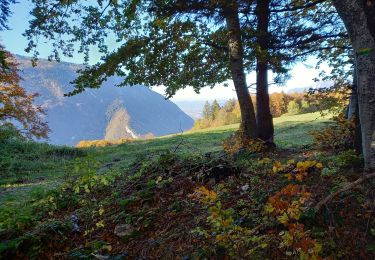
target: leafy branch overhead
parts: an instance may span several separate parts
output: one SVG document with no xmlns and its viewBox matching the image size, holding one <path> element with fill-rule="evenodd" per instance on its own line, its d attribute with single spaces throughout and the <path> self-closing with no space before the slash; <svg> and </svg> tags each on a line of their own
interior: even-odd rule
<svg viewBox="0 0 375 260">
<path fill-rule="evenodd" d="M 95 46 L 103 54 L 101 63 L 82 71 L 82 76 L 75 81 L 76 89 L 69 94 L 79 93 L 86 87 L 99 87 L 108 77 L 116 74 L 124 77 L 123 85 L 130 84 L 163 85 L 167 86 L 167 97 L 173 96 L 178 89 L 192 86 L 197 92 L 204 86 L 214 86 L 231 78 L 228 68 L 227 31 L 223 15 L 224 1 L 96 1 L 90 4 L 80 1 L 46 1 L 33 0 L 35 7 L 32 13 L 35 18 L 30 22 L 30 27 L 25 34 L 29 40 L 28 50 L 38 56 L 37 46 L 40 37 L 53 41 L 53 51 L 50 57 L 59 60 L 62 56 L 73 56 L 76 50 L 85 54 L 85 60 L 89 62 L 91 46 Z M 346 35 L 338 25 L 337 18 L 330 7 L 322 1 L 317 1 L 312 4 L 299 4 L 292 1 L 271 1 L 271 16 L 269 38 L 269 50 L 259 50 L 256 38 L 259 32 L 253 30 L 256 22 L 254 1 L 239 1 L 239 13 L 244 44 L 245 68 L 248 72 L 254 69 L 254 57 L 260 55 L 269 56 L 271 69 L 277 72 L 285 73 L 290 63 L 316 51 L 336 47 L 331 45 L 334 39 L 340 39 Z M 117 50 L 112 52 L 108 46 L 114 47 L 107 38 L 116 39 Z M 327 8 L 316 9 L 320 4 Z M 320 13 L 319 19 L 316 14 Z"/>
</svg>

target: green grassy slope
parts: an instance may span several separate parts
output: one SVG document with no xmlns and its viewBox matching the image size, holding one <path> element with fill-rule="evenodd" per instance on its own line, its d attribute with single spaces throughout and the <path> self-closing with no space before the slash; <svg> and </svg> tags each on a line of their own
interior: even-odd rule
<svg viewBox="0 0 375 260">
<path fill-rule="evenodd" d="M 90 154 L 102 165 L 103 169 L 113 167 L 120 170 L 124 170 L 139 157 L 150 154 L 162 152 L 168 150 L 177 150 L 181 153 L 198 153 L 198 154 L 222 150 L 222 141 L 227 137 L 238 129 L 238 124 L 187 132 L 179 135 L 172 135 L 149 140 L 140 140 L 125 144 L 110 147 L 82 149 L 78 152 L 74 149 L 67 147 L 56 147 L 46 144 L 24 143 L 15 144 L 11 147 L 3 147 L 2 157 L 0 161 L 5 165 L 2 170 L 6 172 L 0 173 L 0 204 L 8 200 L 17 201 L 27 198 L 29 193 L 33 190 L 47 189 L 55 186 L 61 181 L 67 166 L 73 162 L 75 157 Z M 311 130 L 321 128 L 330 123 L 327 118 L 321 118 L 319 112 L 299 115 L 278 117 L 274 119 L 275 127 L 275 140 L 278 146 L 285 148 L 297 148 L 311 143 L 311 137 L 307 134 Z"/>
</svg>

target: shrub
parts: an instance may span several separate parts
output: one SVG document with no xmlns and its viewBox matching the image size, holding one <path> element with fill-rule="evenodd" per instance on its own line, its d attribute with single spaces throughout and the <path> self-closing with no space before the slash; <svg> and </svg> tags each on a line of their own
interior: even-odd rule
<svg viewBox="0 0 375 260">
<path fill-rule="evenodd" d="M 243 132 L 243 131 L 239 130 L 234 134 L 230 135 L 225 141 L 224 139 L 223 147 L 226 152 L 230 154 L 234 154 L 242 150 L 244 150 L 251 153 L 255 153 L 264 151 L 266 149 L 266 145 L 265 144 L 262 140 L 258 139 L 251 139 L 247 138 Z"/>
<path fill-rule="evenodd" d="M 127 143 L 133 140 L 134 139 L 126 138 L 120 138 L 122 139 L 114 140 L 83 140 L 79 142 L 76 146 L 78 148 L 99 147 L 105 147 L 109 146 L 122 144 Z"/>
<path fill-rule="evenodd" d="M 348 151 L 344 151 L 337 156 L 337 164 L 342 168 L 346 168 L 357 167 L 361 166 L 362 162 L 362 158 L 360 155 L 359 156 L 355 150 L 346 150 Z"/>
<path fill-rule="evenodd" d="M 333 118 L 334 123 L 335 124 L 322 130 L 310 132 L 314 139 L 316 145 L 321 148 L 330 150 L 341 151 L 354 148 L 355 126 L 355 119 L 349 119 L 345 118 L 343 114 L 341 114 Z"/>
<path fill-rule="evenodd" d="M 256 258 L 258 251 L 267 247 L 269 245 L 264 241 L 264 237 L 254 235 L 250 228 L 239 225 L 239 221 L 236 221 L 235 210 L 232 208 L 225 209 L 220 200 L 219 199 L 220 195 L 216 191 L 207 189 L 207 188 L 203 186 L 196 189 L 194 193 L 190 195 L 190 198 L 198 201 L 208 208 L 208 216 L 206 220 L 208 227 L 205 229 L 198 227 L 192 230 L 192 232 L 207 239 L 212 239 L 219 248 L 224 248 L 225 255 L 223 259 L 231 258 L 235 259 L 252 258 Z"/>
<path fill-rule="evenodd" d="M 0 124 L 0 142 L 6 142 L 12 140 L 25 140 L 25 139 L 20 133 L 15 126 L 9 123 L 2 123 L 4 124 Z"/>
</svg>

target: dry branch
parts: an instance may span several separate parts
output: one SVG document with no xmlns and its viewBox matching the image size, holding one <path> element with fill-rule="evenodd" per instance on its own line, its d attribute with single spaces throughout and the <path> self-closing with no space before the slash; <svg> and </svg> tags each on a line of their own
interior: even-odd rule
<svg viewBox="0 0 375 260">
<path fill-rule="evenodd" d="M 329 195 L 319 202 L 315 207 L 315 212 L 319 212 L 323 206 L 330 202 L 331 200 L 340 194 L 349 190 L 364 182 L 364 181 L 369 179 L 375 177 L 375 173 L 369 173 L 371 174 L 367 174 L 353 182 L 350 183 L 344 186 L 344 187 Z"/>
</svg>

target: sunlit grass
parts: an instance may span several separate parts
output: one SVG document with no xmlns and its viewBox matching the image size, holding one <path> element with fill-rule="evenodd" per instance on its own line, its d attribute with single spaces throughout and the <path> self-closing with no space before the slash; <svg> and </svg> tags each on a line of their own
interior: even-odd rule
<svg viewBox="0 0 375 260">
<path fill-rule="evenodd" d="M 85 154 L 89 154 L 95 158 L 102 166 L 102 170 L 109 168 L 113 168 L 117 169 L 121 172 L 125 172 L 131 164 L 140 158 L 163 152 L 168 150 L 174 152 L 190 154 L 191 153 L 202 154 L 210 152 L 221 151 L 223 140 L 238 129 L 239 124 L 234 124 L 225 126 L 193 131 L 146 140 L 139 140 L 115 146 L 79 149 Z M 16 156 L 20 157 L 25 156 L 19 159 L 22 163 L 22 167 L 18 170 L 4 175 L 0 173 L 1 178 L 0 185 L 0 203 L 6 198 L 29 193 L 32 188 L 39 187 L 45 189 L 49 189 L 57 185 L 62 182 L 64 174 L 71 170 L 67 166 L 73 162 L 73 158 L 57 157 L 51 145 L 36 149 L 32 149 L 26 154 L 21 153 Z M 278 146 L 282 148 L 296 148 L 311 144 L 312 140 L 309 131 L 321 128 L 329 124 L 329 117 L 322 118 L 319 113 L 306 114 L 289 116 L 284 116 L 274 119 L 275 129 L 275 141 Z M 62 149 L 58 147 L 55 149 L 59 151 Z M 37 155 L 41 153 L 45 154 L 43 156 Z M 70 149 L 66 150 L 71 153 Z"/>
</svg>

